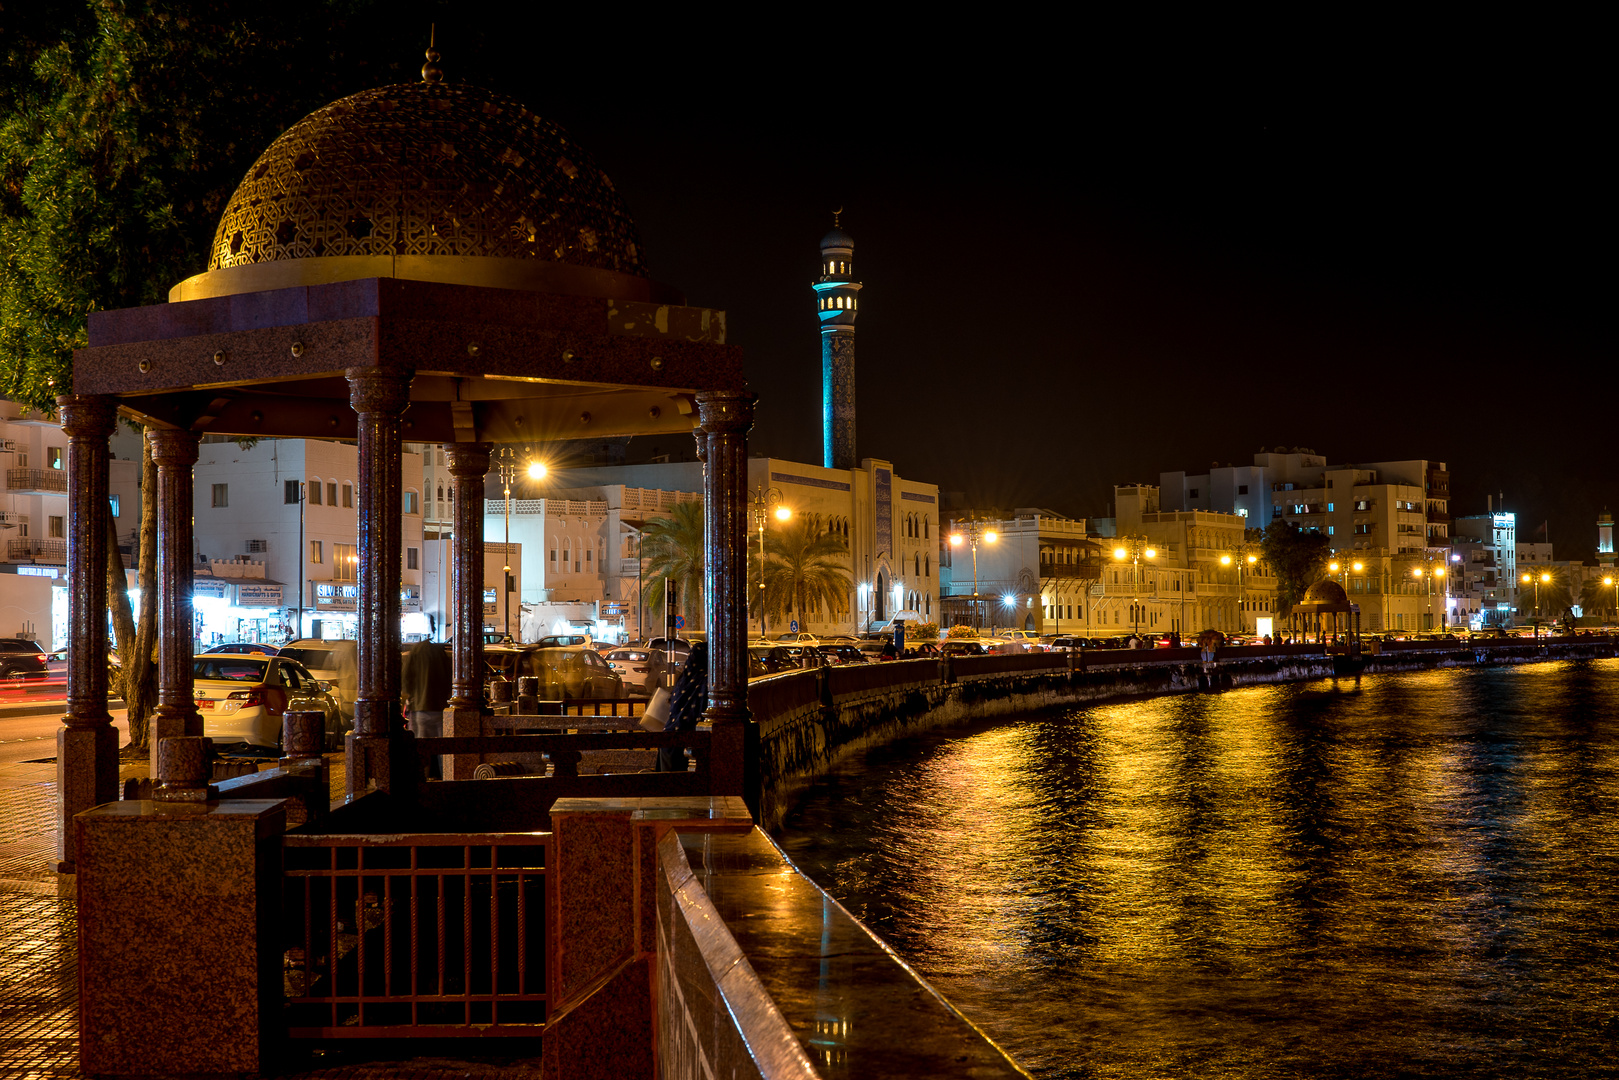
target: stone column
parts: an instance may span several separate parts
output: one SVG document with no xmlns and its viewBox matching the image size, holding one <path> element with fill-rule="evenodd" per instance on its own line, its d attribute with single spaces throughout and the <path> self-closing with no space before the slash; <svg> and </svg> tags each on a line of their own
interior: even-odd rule
<svg viewBox="0 0 1619 1080">
<path fill-rule="evenodd" d="M 352 367 L 346 372 L 350 388 L 350 402 L 357 415 L 358 447 L 358 498 L 359 604 L 355 725 L 346 745 L 346 794 L 364 793 L 370 785 L 409 795 L 417 772 L 412 735 L 404 730 L 400 701 L 400 671 L 401 449 L 400 418 L 409 399 L 411 372 Z"/>
<path fill-rule="evenodd" d="M 67 710 L 56 739 L 58 795 L 58 871 L 74 872 L 73 817 L 80 812 L 118 798 L 118 735 L 107 709 L 107 586 L 108 444 L 116 418 L 116 400 L 107 396 L 68 395 L 57 398 L 58 413 L 69 441 L 68 468 L 69 489 L 67 569 L 69 588 L 69 655 L 67 677 Z"/>
<path fill-rule="evenodd" d="M 749 795 L 748 773 L 757 769 L 757 761 L 750 761 L 750 743 L 756 747 L 756 733 L 751 741 L 747 697 L 746 638 L 747 434 L 752 424 L 755 397 L 745 390 L 699 392 L 697 400 L 700 428 L 697 436 L 704 462 L 705 560 L 705 588 L 709 650 L 709 703 L 705 715 L 713 723 L 711 771 L 714 795 Z"/>
<path fill-rule="evenodd" d="M 158 702 L 149 727 L 151 777 L 158 778 L 158 754 L 162 738 L 203 735 L 202 720 L 194 702 L 193 669 L 195 630 L 193 610 L 194 559 L 194 467 L 198 457 L 199 437 L 192 432 L 172 429 L 155 429 L 147 434 L 157 472 L 157 503 Z"/>
<path fill-rule="evenodd" d="M 446 446 L 448 466 L 454 482 L 452 559 L 453 659 L 452 697 L 445 715 L 444 734 L 449 737 L 481 736 L 484 704 L 483 621 L 484 565 L 484 482 L 489 470 L 493 446 L 489 443 L 459 443 Z M 449 755 L 445 760 L 445 780 L 472 780 L 480 755 Z"/>
</svg>

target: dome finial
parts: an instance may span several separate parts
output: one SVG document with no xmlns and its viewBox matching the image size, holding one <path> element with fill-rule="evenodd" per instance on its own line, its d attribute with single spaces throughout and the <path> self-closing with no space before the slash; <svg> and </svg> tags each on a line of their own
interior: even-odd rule
<svg viewBox="0 0 1619 1080">
<path fill-rule="evenodd" d="M 430 24 L 430 42 L 425 54 L 426 62 L 422 67 L 421 72 L 422 80 L 427 83 L 434 84 L 442 82 L 443 78 L 443 70 L 437 65 L 441 55 L 435 47 L 436 33 L 436 24 Z"/>
<path fill-rule="evenodd" d="M 834 228 L 840 228 L 840 217 L 843 210 L 841 205 L 833 211 L 834 217 Z"/>
</svg>

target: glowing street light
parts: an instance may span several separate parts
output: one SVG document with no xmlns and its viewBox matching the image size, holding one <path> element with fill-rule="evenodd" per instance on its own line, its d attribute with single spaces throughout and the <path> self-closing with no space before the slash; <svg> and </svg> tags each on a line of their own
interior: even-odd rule
<svg viewBox="0 0 1619 1080">
<path fill-rule="evenodd" d="M 1113 554 L 1116 561 L 1131 561 L 1133 565 L 1132 583 L 1137 599 L 1132 605 L 1133 631 L 1139 637 L 1139 624 L 1142 605 L 1139 600 L 1140 592 L 1140 564 L 1143 559 L 1151 560 L 1156 558 L 1157 551 L 1149 545 L 1145 537 L 1126 537 L 1115 548 Z"/>
<path fill-rule="evenodd" d="M 958 547 L 965 542 L 970 546 L 972 555 L 973 577 L 973 609 L 974 629 L 978 628 L 979 616 L 977 549 L 981 538 L 984 543 L 991 544 L 997 542 L 998 536 L 995 530 L 974 518 L 965 523 L 950 535 L 951 546 Z"/>
<path fill-rule="evenodd" d="M 766 634 L 764 601 L 765 577 L 765 526 L 768 515 L 773 514 L 779 522 L 791 519 L 792 511 L 784 502 L 785 496 L 778 488 L 761 486 L 752 489 L 753 505 L 760 546 L 759 587 L 761 591 L 761 638 Z"/>
</svg>

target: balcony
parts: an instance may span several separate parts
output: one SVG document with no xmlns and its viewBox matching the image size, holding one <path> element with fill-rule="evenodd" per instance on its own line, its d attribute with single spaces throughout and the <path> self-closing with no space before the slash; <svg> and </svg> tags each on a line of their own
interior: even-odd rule
<svg viewBox="0 0 1619 1080">
<path fill-rule="evenodd" d="M 67 540 L 60 538 L 45 539 L 33 538 L 22 538 L 8 540 L 8 559 L 12 562 L 31 562 L 43 564 L 66 566 Z"/>
<path fill-rule="evenodd" d="M 66 494 L 68 489 L 66 470 L 35 468 L 11 468 L 6 470 L 7 488 L 12 494 Z"/>
<path fill-rule="evenodd" d="M 1084 559 L 1070 563 L 1060 563 L 1052 561 L 1040 561 L 1039 566 L 1039 573 L 1042 578 L 1065 580 L 1075 579 L 1080 580 L 1097 580 L 1101 574 L 1102 564 L 1100 559 Z"/>
</svg>

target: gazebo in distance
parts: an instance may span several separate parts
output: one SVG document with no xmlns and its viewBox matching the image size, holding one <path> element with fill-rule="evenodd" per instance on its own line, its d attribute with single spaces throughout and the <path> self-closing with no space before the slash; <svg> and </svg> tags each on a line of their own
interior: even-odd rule
<svg viewBox="0 0 1619 1080">
<path fill-rule="evenodd" d="M 1293 606 L 1289 613 L 1290 637 L 1296 641 L 1314 641 L 1321 644 L 1341 647 L 1352 653 L 1358 653 L 1360 642 L 1360 609 L 1358 604 L 1351 603 L 1341 585 L 1329 579 L 1323 579 L 1310 586 L 1301 602 Z"/>
<path fill-rule="evenodd" d="M 713 793 L 741 795 L 746 697 L 744 574 L 746 439 L 754 411 L 737 347 L 726 345 L 724 312 L 687 306 L 675 291 L 648 278 L 633 222 L 605 174 L 563 133 L 516 102 L 468 84 L 446 82 L 431 49 L 420 81 L 364 91 L 318 110 L 280 136 L 250 169 L 220 220 L 207 270 L 174 286 L 169 304 L 91 314 L 88 346 L 75 353 L 72 393 L 57 399 L 71 447 L 69 576 L 73 584 L 67 711 L 58 741 L 62 864 L 72 869 L 72 816 L 118 797 L 116 739 L 106 705 L 107 441 L 118 415 L 145 425 L 158 472 L 159 692 L 150 737 L 204 734 L 192 691 L 193 468 L 202 436 L 347 438 L 358 442 L 358 686 L 354 730 L 346 742 L 346 785 L 351 797 L 375 788 L 408 796 L 420 771 L 399 704 L 401 448 L 403 441 L 442 444 L 455 479 L 453 688 L 445 735 L 471 732 L 483 705 L 483 489 L 495 445 L 587 436 L 692 432 L 703 457 Z"/>
</svg>

